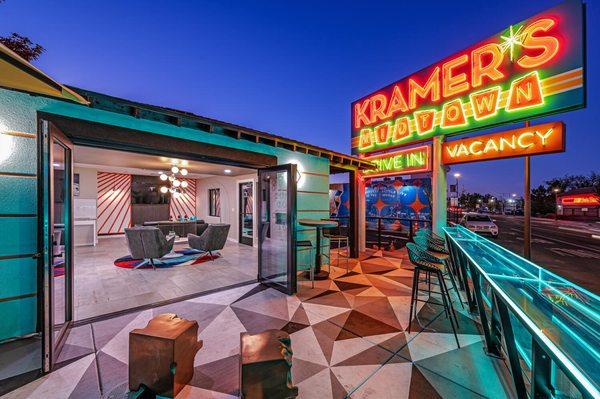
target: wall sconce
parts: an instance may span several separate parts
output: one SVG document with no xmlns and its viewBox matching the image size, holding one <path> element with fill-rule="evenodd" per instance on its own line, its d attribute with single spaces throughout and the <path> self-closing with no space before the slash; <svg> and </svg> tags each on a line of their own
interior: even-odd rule
<svg viewBox="0 0 600 399">
<path fill-rule="evenodd" d="M 2 123 L 0 123 L 0 164 L 6 160 L 12 155 L 14 144 L 13 140 L 13 136 L 7 134 L 8 128 Z"/>
</svg>

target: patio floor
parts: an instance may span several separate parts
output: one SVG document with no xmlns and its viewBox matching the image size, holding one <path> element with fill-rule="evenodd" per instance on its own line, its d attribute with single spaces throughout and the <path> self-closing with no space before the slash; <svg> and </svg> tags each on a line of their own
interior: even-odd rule
<svg viewBox="0 0 600 399">
<path fill-rule="evenodd" d="M 239 392 L 238 361 L 240 332 L 247 331 L 253 333 L 272 328 L 288 331 L 291 336 L 293 355 L 293 383 L 299 387 L 299 398 L 477 398 L 484 397 L 495 398 L 514 397 L 508 372 L 503 360 L 485 356 L 483 349 L 483 339 L 474 320 L 460 305 L 456 296 L 452 294 L 458 311 L 460 350 L 456 345 L 449 322 L 441 307 L 419 304 L 417 320 L 412 320 L 412 333 L 407 333 L 412 277 L 412 271 L 403 251 L 396 258 L 374 253 L 350 261 L 350 274 L 343 268 L 332 267 L 332 280 L 317 281 L 313 290 L 304 280 L 296 296 L 287 296 L 273 289 L 253 284 L 169 305 L 74 328 L 61 354 L 61 366 L 58 370 L 8 394 L 5 398 L 122 398 L 127 388 L 128 331 L 142 327 L 156 314 L 171 312 L 199 322 L 199 338 L 205 342 L 195 359 L 195 374 L 189 385 L 179 394 L 177 398 L 236 398 Z"/>
</svg>

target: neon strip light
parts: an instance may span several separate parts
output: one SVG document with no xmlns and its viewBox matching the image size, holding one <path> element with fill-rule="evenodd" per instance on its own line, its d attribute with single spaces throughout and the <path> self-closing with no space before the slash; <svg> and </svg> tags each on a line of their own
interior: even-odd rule
<svg viewBox="0 0 600 399">
<path fill-rule="evenodd" d="M 373 171 L 368 170 L 363 172 L 364 177 L 377 177 L 394 176 L 403 174 L 427 172 L 431 170 L 431 149 L 429 144 L 421 146 L 399 151 L 379 155 L 370 157 L 366 157 L 363 159 L 373 162 L 382 159 L 394 158 L 400 156 L 418 153 L 425 153 L 425 161 L 423 167 L 404 166 L 404 168 L 378 172 L 377 170 Z"/>
<path fill-rule="evenodd" d="M 566 367 L 588 392 L 593 397 L 600 397 L 600 391 L 594 385 L 552 341 L 543 333 L 542 329 L 538 328 L 535 324 L 505 292 L 488 275 L 478 264 L 472 257 L 452 235 L 453 230 L 457 230 L 457 227 L 448 228 L 444 227 L 443 229 L 448 237 L 459 247 L 467 258 L 478 268 L 480 272 L 488 282 L 503 299 L 515 314 L 519 316 L 520 320 L 527 325 L 530 330 L 539 338 L 542 343 L 546 345 L 556 358 Z M 590 293 L 591 297 L 597 300 L 600 300 L 598 296 Z M 561 280 L 565 280 L 557 276 L 549 272 L 547 273 Z M 485 239 L 486 244 L 498 245 Z M 587 292 L 586 290 L 578 287 L 583 292 Z M 522 259 L 529 263 L 526 259 Z M 538 268 L 540 266 L 534 265 Z"/>
<path fill-rule="evenodd" d="M 586 342 L 581 339 L 581 337 L 568 326 L 563 322 L 561 320 L 554 316 L 552 316 L 552 321 L 557 324 L 560 325 L 561 329 L 563 329 L 569 332 L 571 336 L 572 336 L 578 341 L 587 349 L 598 359 L 600 359 L 600 353 L 599 353 L 591 346 Z"/>
</svg>

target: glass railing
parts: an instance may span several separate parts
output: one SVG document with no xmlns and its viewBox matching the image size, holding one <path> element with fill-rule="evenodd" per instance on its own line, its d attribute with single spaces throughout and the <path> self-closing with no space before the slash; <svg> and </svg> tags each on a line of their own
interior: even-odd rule
<svg viewBox="0 0 600 399">
<path fill-rule="evenodd" d="M 491 286 L 496 301 L 502 303 L 508 310 L 530 334 L 536 345 L 527 345 L 528 350 L 523 350 L 524 345 L 517 345 L 520 357 L 529 366 L 536 354 L 531 352 L 531 347 L 541 347 L 544 353 L 550 356 L 554 366 L 561 369 L 553 371 L 545 389 L 556 397 L 600 397 L 600 297 L 573 283 L 470 231 L 461 226 L 444 228 L 451 251 L 460 255 L 454 258 L 472 279 L 481 277 L 486 285 Z M 563 377 L 560 381 L 555 377 L 560 373 L 566 375 L 568 380 L 579 390 L 580 395 L 571 393 L 573 387 L 565 386 Z M 514 328 L 514 340 L 518 344 L 520 340 L 518 328 Z M 534 385 L 539 382 L 532 378 L 532 390 L 536 389 Z M 471 297 L 477 298 L 475 291 Z"/>
</svg>

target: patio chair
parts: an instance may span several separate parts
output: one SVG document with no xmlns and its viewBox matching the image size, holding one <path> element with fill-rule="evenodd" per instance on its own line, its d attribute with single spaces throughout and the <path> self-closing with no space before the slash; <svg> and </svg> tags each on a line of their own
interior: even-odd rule
<svg viewBox="0 0 600 399">
<path fill-rule="evenodd" d="M 154 270 L 156 262 L 160 263 L 160 258 L 172 251 L 175 240 L 175 235 L 168 238 L 156 227 L 146 226 L 138 226 L 125 229 L 125 234 L 132 259 L 144 259 L 141 263 L 135 267 L 136 269 L 141 267 L 150 263 Z"/>
<path fill-rule="evenodd" d="M 407 243 L 406 246 L 408 250 L 409 259 L 414 266 L 414 272 L 408 323 L 408 332 L 410 333 L 413 316 L 413 308 L 416 316 L 417 311 L 416 306 L 416 302 L 423 302 L 443 306 L 445 314 L 449 318 L 458 347 L 460 348 L 460 344 L 457 336 L 458 322 L 443 275 L 444 265 L 436 258 L 430 255 L 413 243 Z M 419 291 L 426 291 L 419 288 L 420 278 L 420 273 L 424 273 L 430 282 L 430 275 L 435 275 L 438 280 L 438 285 L 441 291 L 432 291 L 430 283 L 428 288 L 429 298 L 426 300 L 419 299 Z M 432 294 L 440 294 L 442 300 L 442 304 L 430 301 Z"/>
<path fill-rule="evenodd" d="M 213 251 L 218 251 L 224 248 L 230 227 L 230 224 L 210 224 L 200 236 L 193 234 L 188 234 L 188 242 L 191 248 L 199 250 L 199 251 L 208 252 L 214 262 Z"/>
</svg>

